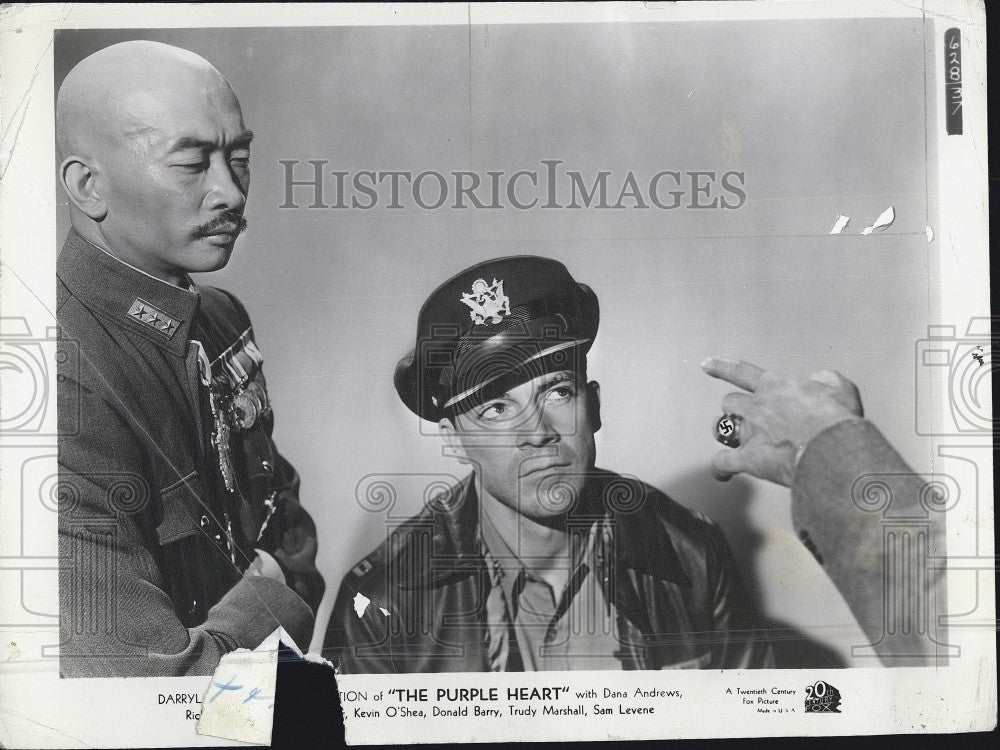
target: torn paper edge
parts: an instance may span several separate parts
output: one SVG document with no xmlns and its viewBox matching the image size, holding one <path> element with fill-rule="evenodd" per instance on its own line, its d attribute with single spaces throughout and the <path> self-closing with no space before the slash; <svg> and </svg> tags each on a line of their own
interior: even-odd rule
<svg viewBox="0 0 1000 750">
<path fill-rule="evenodd" d="M 202 713 L 196 725 L 196 732 L 201 735 L 249 743 L 253 745 L 266 746 L 271 744 L 273 728 L 273 701 L 272 708 L 266 708 L 266 704 L 262 702 L 257 704 L 261 712 L 266 710 L 269 715 L 266 737 L 262 730 L 254 737 L 244 722 L 236 725 L 230 731 L 219 731 L 219 727 L 210 724 L 219 718 L 215 715 L 224 704 L 220 704 L 213 710 L 209 697 L 210 691 L 220 677 L 220 671 L 228 667 L 226 674 L 232 675 L 233 662 L 237 662 L 237 676 L 242 656 L 253 653 L 262 655 L 267 654 L 270 668 L 273 672 L 273 700 L 277 699 L 277 670 L 279 651 L 282 644 L 291 649 L 299 658 L 312 663 L 325 666 L 337 672 L 334 664 L 320 654 L 308 651 L 304 654 L 284 628 L 279 626 L 253 650 L 242 648 L 223 655 L 217 668 L 202 697 Z M 244 665 L 255 667 L 261 664 L 260 660 L 243 661 Z M 207 728 L 202 723 L 207 718 L 211 720 Z M 229 719 L 223 719 L 222 724 L 226 723 Z"/>
<path fill-rule="evenodd" d="M 838 215 L 834 225 L 829 232 L 830 235 L 839 234 L 845 230 L 849 223 L 851 217 L 843 215 Z"/>
<path fill-rule="evenodd" d="M 362 617 L 372 601 L 362 593 L 358 591 L 353 600 L 353 606 L 358 618 Z"/>
<path fill-rule="evenodd" d="M 202 711 L 195 728 L 197 734 L 266 746 L 270 745 L 273 726 L 273 702 L 277 686 L 277 665 L 280 643 L 283 642 L 298 651 L 293 641 L 280 625 L 253 650 L 241 648 L 223 655 L 202 697 Z M 223 679 L 223 674 L 241 679 L 241 684 L 248 682 L 240 676 L 263 666 L 269 672 L 272 701 L 269 708 L 265 701 L 252 702 L 247 709 L 233 712 L 231 704 L 212 702 L 209 696 L 214 686 Z M 252 653 L 262 658 L 248 658 Z M 251 682 L 259 679 L 251 676 Z M 245 700 L 242 705 L 248 705 Z"/>
<path fill-rule="evenodd" d="M 894 210 L 893 206 L 889 206 L 886 210 L 881 213 L 872 225 L 864 228 L 861 233 L 863 235 L 868 235 L 878 230 L 883 230 L 892 224 L 894 220 Z"/>
<path fill-rule="evenodd" d="M 358 618 L 362 618 L 371 603 L 370 599 L 362 593 L 358 591 L 353 600 L 353 606 Z M 390 612 L 383 606 L 378 606 L 379 611 L 385 616 L 389 616 Z"/>
</svg>

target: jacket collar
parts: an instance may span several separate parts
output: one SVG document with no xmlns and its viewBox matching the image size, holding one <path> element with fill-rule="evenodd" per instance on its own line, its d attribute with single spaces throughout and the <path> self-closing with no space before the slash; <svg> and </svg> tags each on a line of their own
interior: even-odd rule
<svg viewBox="0 0 1000 750">
<path fill-rule="evenodd" d="M 199 306 L 199 297 L 196 291 L 183 289 L 156 278 L 124 262 L 89 242 L 71 228 L 57 261 L 57 275 L 64 285 L 88 307 L 101 312 L 119 325 L 182 357 L 186 354 L 191 326 Z"/>
<path fill-rule="evenodd" d="M 431 503 L 431 507 L 419 519 L 421 526 L 430 520 L 429 559 L 400 552 L 394 561 L 396 578 L 402 588 L 435 588 L 467 577 L 485 569 L 480 543 L 479 500 L 471 474 Z M 603 580 L 605 571 L 622 581 L 630 571 L 689 588 L 691 583 L 682 566 L 678 554 L 663 525 L 654 521 L 656 513 L 629 511 L 628 507 L 608 512 L 602 500 L 615 491 L 623 491 L 617 485 L 624 482 L 634 485 L 627 491 L 649 493 L 651 489 L 641 482 L 597 469 L 583 503 L 572 512 L 581 519 L 609 519 L 614 541 L 614 569 L 597 571 Z M 656 501 L 656 497 L 645 497 L 639 508 Z"/>
<path fill-rule="evenodd" d="M 415 534 L 427 534 L 429 521 L 429 551 L 421 541 L 407 538 L 397 547 L 398 553 L 391 562 L 398 585 L 403 589 L 434 588 L 466 578 L 479 570 L 485 570 L 485 563 L 478 545 L 480 519 L 477 496 L 471 474 L 460 482 L 430 501 L 424 512 L 400 529 Z"/>
</svg>

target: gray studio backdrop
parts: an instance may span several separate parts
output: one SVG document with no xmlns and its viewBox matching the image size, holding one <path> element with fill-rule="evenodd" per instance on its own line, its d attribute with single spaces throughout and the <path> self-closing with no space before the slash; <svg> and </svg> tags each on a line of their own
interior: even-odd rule
<svg viewBox="0 0 1000 750">
<path fill-rule="evenodd" d="M 862 637 L 843 601 L 793 534 L 787 490 L 751 480 L 715 483 L 707 467 L 717 446 L 710 433 L 727 387 L 704 376 L 697 365 L 707 355 L 736 355 L 798 377 L 823 368 L 838 369 L 860 385 L 867 412 L 918 470 L 930 468 L 930 447 L 914 431 L 914 343 L 924 334 L 935 303 L 928 276 L 938 243 L 928 243 L 924 227 L 934 224 L 934 174 L 928 172 L 924 78 L 924 29 L 917 20 L 854 21 L 338 28 L 64 31 L 55 38 L 55 83 L 85 54 L 124 39 L 147 38 L 178 45 L 205 56 L 228 77 L 242 103 L 246 122 L 255 132 L 247 231 L 226 270 L 197 279 L 236 292 L 253 318 L 276 411 L 278 446 L 302 474 L 302 496 L 320 528 L 319 562 L 333 595 L 344 572 L 385 537 L 386 526 L 419 511 L 428 482 L 462 474 L 465 468 L 443 455 L 438 437 L 404 408 L 391 385 L 395 363 L 413 344 L 416 313 L 429 291 L 464 266 L 493 257 L 525 253 L 556 257 L 600 295 L 603 322 L 590 358 L 590 372 L 601 384 L 604 424 L 598 436 L 598 465 L 640 477 L 721 523 L 760 607 L 773 622 L 785 663 L 866 664 L 846 657 Z M 742 171 L 746 201 L 738 208 L 649 208 L 513 209 L 422 209 L 409 196 L 403 209 L 386 208 L 385 188 L 375 209 L 311 208 L 311 189 L 295 188 L 296 208 L 286 208 L 284 160 L 294 160 L 297 180 L 312 176 L 309 160 L 327 160 L 324 170 L 421 171 L 543 171 L 542 160 L 560 160 L 559 170 L 579 171 L 588 184 L 608 170 L 612 204 L 629 170 L 646 181 L 658 171 Z M 364 496 L 375 477 L 388 476 L 398 489 L 394 504 Z M 863 237 L 860 230 L 892 205 L 896 221 L 883 232 Z M 827 235 L 839 214 L 852 217 L 844 235 Z M 64 206 L 60 211 L 60 238 L 69 224 Z M 427 184 L 425 202 L 433 202 L 437 187 Z"/>
</svg>

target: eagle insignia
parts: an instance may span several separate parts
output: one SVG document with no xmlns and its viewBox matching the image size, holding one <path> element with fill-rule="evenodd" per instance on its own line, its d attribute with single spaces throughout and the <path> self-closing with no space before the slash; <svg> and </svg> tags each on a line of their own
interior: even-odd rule
<svg viewBox="0 0 1000 750">
<path fill-rule="evenodd" d="M 509 298 L 504 294 L 503 281 L 493 278 L 492 284 L 488 284 L 484 279 L 478 279 L 472 284 L 472 293 L 462 293 L 460 301 L 470 308 L 470 315 L 474 323 L 478 325 L 489 323 L 499 323 L 510 314 Z"/>
</svg>

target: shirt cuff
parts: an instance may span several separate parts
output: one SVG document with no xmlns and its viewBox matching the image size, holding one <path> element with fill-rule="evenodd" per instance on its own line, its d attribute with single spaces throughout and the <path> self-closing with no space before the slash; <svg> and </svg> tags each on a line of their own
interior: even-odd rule
<svg viewBox="0 0 1000 750">
<path fill-rule="evenodd" d="M 257 555 L 244 573 L 244 577 L 255 576 L 262 576 L 276 580 L 283 584 L 287 585 L 287 581 L 283 571 L 279 563 L 272 555 L 265 551 L 260 549 L 254 549 Z"/>
</svg>

